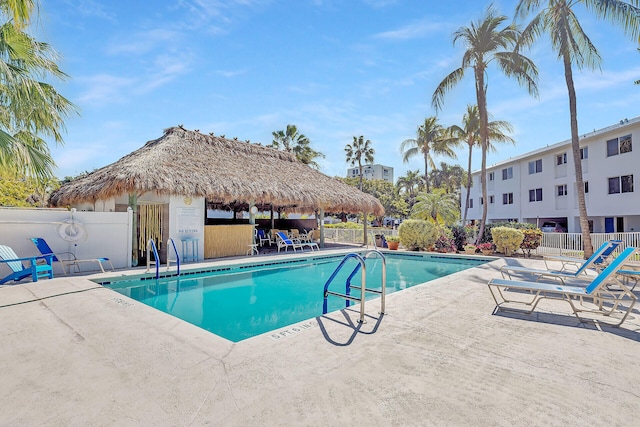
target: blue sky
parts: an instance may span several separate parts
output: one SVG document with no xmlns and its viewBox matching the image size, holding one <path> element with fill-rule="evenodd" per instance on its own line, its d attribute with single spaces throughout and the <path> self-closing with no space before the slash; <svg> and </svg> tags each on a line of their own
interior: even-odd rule
<svg viewBox="0 0 640 427">
<path fill-rule="evenodd" d="M 345 161 L 344 148 L 357 134 L 371 140 L 376 151 L 375 162 L 394 167 L 396 178 L 411 170 L 424 169 L 421 157 L 403 164 L 399 146 L 404 139 L 413 138 L 424 118 L 436 114 L 431 105 L 431 95 L 441 80 L 461 63 L 463 44 L 452 45 L 452 32 L 482 17 L 489 2 L 406 0 L 281 0 L 42 0 L 37 37 L 51 44 L 62 56 L 59 65 L 71 78 L 55 87 L 80 108 L 80 115 L 68 120 L 64 147 L 51 146 L 59 177 L 90 171 L 113 162 L 162 135 L 163 129 L 181 124 L 188 128 L 269 145 L 272 132 L 293 124 L 312 141 L 312 146 L 327 156 L 319 162 L 324 174 L 344 176 L 349 165 Z M 544 40 L 526 54 L 540 67 L 539 98 L 533 98 L 514 81 L 504 79 L 495 67 L 488 70 L 488 103 L 493 119 L 511 122 L 516 146 L 503 145 L 487 159 L 490 164 L 570 138 L 568 104 L 562 67 Z M 632 84 L 640 75 L 640 53 L 620 29 L 581 13 L 583 26 L 603 57 L 600 71 L 575 71 L 580 133 L 592 131 L 639 115 L 640 87 Z M 444 109 L 437 115 L 442 125 L 460 124 L 467 104 L 476 102 L 471 71 L 446 99 Z M 494 1 L 497 10 L 512 19 L 515 1 Z M 441 158 L 435 160 L 466 166 L 467 150 L 460 148 L 457 160 Z M 480 153 L 475 152 L 473 166 L 479 168 Z"/>
</svg>

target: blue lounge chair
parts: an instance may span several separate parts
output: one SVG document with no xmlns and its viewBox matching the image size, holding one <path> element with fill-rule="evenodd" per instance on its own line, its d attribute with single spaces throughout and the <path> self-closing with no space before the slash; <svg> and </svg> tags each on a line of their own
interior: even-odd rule
<svg viewBox="0 0 640 427">
<path fill-rule="evenodd" d="M 299 241 L 290 239 L 284 232 L 278 231 L 276 234 L 278 252 L 280 252 L 281 248 L 285 248 L 286 252 L 290 246 L 295 252 L 297 248 L 303 250 L 303 245 Z"/>
<path fill-rule="evenodd" d="M 605 243 L 599 247 L 589 259 L 583 261 L 577 270 L 573 271 L 561 269 L 562 270 L 551 270 L 535 269 L 522 266 L 518 266 L 506 265 L 501 267 L 500 270 L 502 277 L 512 279 L 511 273 L 524 273 L 534 276 L 535 280 L 537 281 L 543 278 L 548 278 L 560 280 L 564 284 L 564 278 L 578 278 L 581 274 L 585 273 L 584 279 L 590 277 L 585 275 L 588 268 L 596 268 L 597 271 L 599 266 L 603 265 L 607 257 L 606 253 L 610 255 L 621 243 L 619 240 L 612 240 Z"/>
<path fill-rule="evenodd" d="M 109 258 L 104 257 L 87 259 L 77 259 L 73 253 L 69 252 L 65 252 L 55 253 L 43 238 L 30 238 L 42 255 L 52 255 L 54 262 L 60 262 L 64 273 L 67 274 L 66 266 L 69 265 L 75 266 L 76 271 L 80 272 L 79 264 L 89 262 L 97 262 L 103 274 L 105 271 L 102 264 L 104 262 L 108 262 L 113 272 L 114 268 Z"/>
<path fill-rule="evenodd" d="M 14 272 L 9 275 L 0 279 L 0 285 L 10 281 L 19 281 L 30 276 L 33 282 L 37 282 L 39 278 L 46 277 L 53 278 L 52 259 L 52 255 L 32 257 L 19 258 L 13 250 L 9 246 L 0 245 L 0 262 L 5 264 Z M 46 263 L 41 265 L 36 262 L 40 259 L 44 259 Z M 25 268 L 23 261 L 30 261 Z"/>
<path fill-rule="evenodd" d="M 625 320 L 631 311 L 637 299 L 635 295 L 619 278 L 617 272 L 638 250 L 629 246 L 617 257 L 585 287 L 559 285 L 547 283 L 494 279 L 490 280 L 488 284 L 491 293 L 496 304 L 496 310 L 508 310 L 521 311 L 507 304 L 531 306 L 531 310 L 525 311 L 528 315 L 533 312 L 539 302 L 543 299 L 552 299 L 563 300 L 569 303 L 575 316 L 581 321 L 594 320 L 581 318 L 580 313 L 586 313 L 602 315 L 606 318 L 613 319 L 612 315 L 621 307 L 620 312 L 624 314 L 618 323 L 608 322 L 611 326 L 620 326 Z M 591 299 L 595 308 L 584 308 L 584 299 Z M 626 296 L 628 299 L 624 301 L 629 305 L 624 311 L 620 304 Z M 527 295 L 527 300 L 522 299 Z M 580 302 L 580 308 L 576 305 Z M 611 290 L 609 286 L 616 289 Z"/>
<path fill-rule="evenodd" d="M 606 250 L 594 261 L 593 265 L 598 271 L 606 267 L 608 259 L 618 247 L 622 244 L 622 240 L 610 240 L 602 244 L 601 247 L 605 246 Z M 547 262 L 548 261 L 559 261 L 562 265 L 560 269 L 561 271 L 566 270 L 568 266 L 574 266 L 577 270 L 584 263 L 584 259 L 572 257 L 553 255 L 542 256 L 546 267 L 551 270 Z"/>
</svg>

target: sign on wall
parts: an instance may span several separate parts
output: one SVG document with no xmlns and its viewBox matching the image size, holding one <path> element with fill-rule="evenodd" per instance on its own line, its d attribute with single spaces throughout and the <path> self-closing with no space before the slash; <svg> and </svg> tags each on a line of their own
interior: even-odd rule
<svg viewBox="0 0 640 427">
<path fill-rule="evenodd" d="M 192 207 L 180 207 L 176 209 L 176 218 L 177 232 L 180 234 L 197 234 L 201 232 L 203 222 L 201 210 L 200 208 Z"/>
</svg>

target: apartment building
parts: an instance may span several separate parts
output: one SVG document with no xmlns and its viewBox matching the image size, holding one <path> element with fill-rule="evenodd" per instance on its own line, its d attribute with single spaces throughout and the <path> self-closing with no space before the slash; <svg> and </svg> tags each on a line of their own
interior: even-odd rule
<svg viewBox="0 0 640 427">
<path fill-rule="evenodd" d="M 372 179 L 378 179 L 393 183 L 394 183 L 394 171 L 393 167 L 386 166 L 378 164 L 368 165 L 363 165 L 363 178 L 371 180 Z M 355 178 L 359 177 L 359 168 L 357 167 L 347 169 L 347 178 Z"/>
<path fill-rule="evenodd" d="M 513 221 L 533 223 L 541 226 L 545 223 L 557 223 L 570 232 L 580 232 L 579 216 L 575 172 L 571 141 L 566 140 L 487 167 L 487 184 L 488 222 Z M 619 232 L 640 231 L 640 190 L 635 191 L 634 180 L 640 178 L 640 116 L 630 120 L 625 119 L 614 125 L 580 135 L 580 152 L 589 225 L 592 232 Z M 481 220 L 483 202 L 479 170 L 472 174 L 472 185 L 467 219 L 473 221 Z M 466 200 L 466 189 L 462 188 L 462 202 Z"/>
</svg>

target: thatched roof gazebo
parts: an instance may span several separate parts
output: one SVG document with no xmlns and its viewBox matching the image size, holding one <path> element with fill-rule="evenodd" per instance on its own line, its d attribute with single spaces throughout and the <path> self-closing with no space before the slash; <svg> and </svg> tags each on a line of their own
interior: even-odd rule
<svg viewBox="0 0 640 427">
<path fill-rule="evenodd" d="M 51 195 L 50 201 L 54 206 L 93 205 L 96 211 L 101 203 L 102 209 L 118 211 L 129 206 L 133 211 L 151 209 L 151 205 L 163 207 L 152 214 L 162 218 L 162 208 L 176 219 L 169 222 L 164 219 L 152 221 L 158 230 L 154 235 L 144 226 L 144 234 L 138 227 L 138 236 L 132 236 L 134 251 L 143 250 L 150 237 L 158 241 L 165 241 L 169 236 L 175 240 L 200 239 L 201 253 L 217 256 L 242 253 L 253 236 L 253 226 L 246 226 L 242 235 L 210 234 L 222 230 L 222 224 L 215 230 L 205 224 L 206 216 L 194 228 L 193 217 L 202 216 L 202 203 L 195 200 L 207 200 L 207 206 L 225 207 L 239 211 L 249 211 L 253 205 L 264 211 L 271 210 L 271 221 L 273 225 L 273 210 L 284 210 L 302 213 L 319 213 L 322 220 L 324 213 L 356 213 L 363 212 L 379 216 L 384 213 L 384 208 L 376 198 L 299 162 L 293 154 L 257 144 L 186 130 L 180 126 L 166 129 L 164 135 L 113 163 L 63 185 Z M 213 248 L 214 241 L 244 241 L 234 248 Z M 250 224 L 254 224 L 255 210 L 251 209 Z M 239 226 L 224 233 L 236 233 L 243 227 Z M 321 220 L 321 245 L 324 239 Z"/>
<path fill-rule="evenodd" d="M 318 171 L 298 161 L 293 154 L 257 144 L 189 131 L 179 127 L 167 128 L 161 138 L 147 142 L 144 146 L 115 162 L 63 186 L 53 193 L 50 200 L 55 205 L 59 206 L 105 199 L 124 194 L 150 192 L 165 194 L 206 198 L 211 201 L 225 203 L 249 203 L 282 207 L 293 207 L 300 212 L 313 212 L 319 209 L 329 212 L 364 212 L 382 215 L 384 210 L 380 202 L 375 198 Z"/>
</svg>

